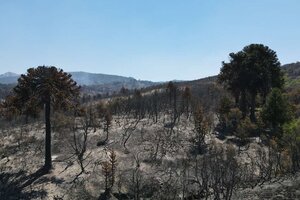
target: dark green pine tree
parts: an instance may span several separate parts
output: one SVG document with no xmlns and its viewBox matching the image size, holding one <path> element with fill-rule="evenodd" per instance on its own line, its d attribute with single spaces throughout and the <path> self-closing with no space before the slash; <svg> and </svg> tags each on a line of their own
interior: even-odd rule
<svg viewBox="0 0 300 200">
<path fill-rule="evenodd" d="M 282 130 L 281 130 L 284 124 L 292 120 L 294 115 L 292 108 L 287 99 L 282 93 L 280 89 L 274 88 L 268 96 L 265 104 L 262 110 L 262 118 L 265 124 L 271 127 L 272 132 L 271 130 L 272 135 L 269 136 L 275 136 L 278 138 L 282 137 L 281 136 Z"/>
<path fill-rule="evenodd" d="M 256 103 L 257 105 L 256 99 L 257 95 L 261 95 L 264 104 L 266 97 L 273 87 L 282 88 L 284 83 L 283 74 L 280 68 L 280 63 L 277 57 L 276 52 L 272 50 L 268 47 L 261 44 L 252 44 L 243 48 L 243 50 L 237 53 L 230 53 L 230 62 L 228 63 L 223 62 L 223 67 L 222 65 L 221 71 L 218 77 L 219 82 L 223 84 L 234 96 L 237 104 L 240 108 L 243 113 L 243 118 L 250 110 L 250 118 L 252 122 L 256 121 L 255 113 Z"/>
<path fill-rule="evenodd" d="M 18 113 L 27 115 L 30 114 L 37 114 L 35 113 L 30 113 L 32 106 L 36 106 L 36 108 L 43 109 L 44 107 L 45 117 L 45 161 L 44 168 L 47 172 L 52 168 L 51 151 L 51 120 L 50 122 L 51 107 L 58 109 L 68 109 L 75 106 L 77 103 L 77 98 L 79 95 L 80 89 L 77 85 L 75 81 L 71 77 L 71 75 L 65 72 L 61 69 L 58 69 L 55 67 L 40 66 L 36 68 L 31 68 L 27 70 L 27 74 L 22 74 L 20 78 L 18 79 L 18 83 L 13 90 L 11 96 L 7 97 L 6 102 L 3 104 L 7 107 L 12 107 L 18 110 Z"/>
</svg>

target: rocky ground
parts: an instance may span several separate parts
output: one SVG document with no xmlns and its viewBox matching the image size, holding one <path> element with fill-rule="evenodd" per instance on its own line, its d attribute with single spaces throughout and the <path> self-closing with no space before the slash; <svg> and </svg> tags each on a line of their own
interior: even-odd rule
<svg viewBox="0 0 300 200">
<path fill-rule="evenodd" d="M 279 179 L 274 179 L 271 181 L 269 181 L 260 186 L 257 186 L 254 188 L 245 189 L 241 191 L 239 191 L 234 195 L 233 199 L 245 199 L 254 200 L 263 199 L 284 200 L 282 199 L 289 200 L 300 199 L 300 175 L 298 172 L 297 174 L 291 175 L 286 176 Z"/>
</svg>

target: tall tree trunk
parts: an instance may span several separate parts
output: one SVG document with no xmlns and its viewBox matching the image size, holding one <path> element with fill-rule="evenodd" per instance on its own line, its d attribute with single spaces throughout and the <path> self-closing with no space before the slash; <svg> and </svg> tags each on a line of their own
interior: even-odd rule
<svg viewBox="0 0 300 200">
<path fill-rule="evenodd" d="M 242 115 L 243 119 L 246 117 L 247 113 L 247 105 L 246 92 L 244 89 L 241 93 L 241 98 L 239 104 L 240 102 L 240 110 L 242 111 Z"/>
<path fill-rule="evenodd" d="M 233 93 L 235 101 L 235 106 L 238 107 L 240 99 L 240 91 L 237 91 L 233 92 Z"/>
<path fill-rule="evenodd" d="M 173 108 L 174 106 L 173 110 L 174 108 L 173 122 L 175 126 L 175 124 L 178 116 L 177 111 L 177 98 L 176 89 L 175 87 L 174 94 L 174 101 Z"/>
<path fill-rule="evenodd" d="M 256 94 L 252 94 L 251 97 L 251 101 L 250 114 L 250 118 L 251 122 L 256 122 L 255 110 L 256 104 L 255 100 L 256 98 Z"/>
<path fill-rule="evenodd" d="M 44 166 L 46 170 L 50 170 L 52 166 L 51 153 L 51 131 L 50 114 L 50 100 L 47 100 L 45 104 L 45 121 L 46 129 L 45 146 L 45 166 Z"/>
</svg>

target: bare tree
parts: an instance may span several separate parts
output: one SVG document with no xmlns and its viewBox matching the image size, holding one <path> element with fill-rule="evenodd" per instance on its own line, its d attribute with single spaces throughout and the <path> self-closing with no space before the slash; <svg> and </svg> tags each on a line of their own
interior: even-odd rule
<svg viewBox="0 0 300 200">
<path fill-rule="evenodd" d="M 92 161 L 90 161 L 86 163 L 86 160 L 90 157 L 91 153 L 92 152 L 87 153 L 88 137 L 89 134 L 91 130 L 91 125 L 89 113 L 86 113 L 86 115 L 78 121 L 81 122 L 77 125 L 76 122 L 74 128 L 73 126 L 71 131 L 72 133 L 72 140 L 70 144 L 74 152 L 73 155 L 75 156 L 76 160 L 80 167 L 80 171 L 73 180 L 72 182 L 75 182 L 78 178 L 81 175 L 86 172 L 86 168 L 90 163 Z"/>
<path fill-rule="evenodd" d="M 211 125 L 211 121 L 207 114 L 205 116 L 202 106 L 198 104 L 195 108 L 194 111 L 194 123 L 195 143 L 197 146 L 197 153 L 203 153 L 203 152 L 205 148 L 205 137 L 210 131 Z"/>
<path fill-rule="evenodd" d="M 105 178 L 105 194 L 108 195 L 111 191 L 111 190 L 114 185 L 115 181 L 116 171 L 117 163 L 116 154 L 114 150 L 110 150 L 108 156 L 108 161 L 106 161 L 102 162 L 101 167 L 102 165 L 102 172 Z"/>
<path fill-rule="evenodd" d="M 140 168 L 140 162 L 139 153 L 135 154 L 137 155 L 133 155 L 135 163 L 135 167 L 133 171 L 132 172 L 132 193 L 134 194 L 134 198 L 135 200 L 139 200 L 141 197 L 141 193 L 142 181 L 143 177 Z"/>
<path fill-rule="evenodd" d="M 112 116 L 109 110 L 107 109 L 106 109 L 104 117 L 104 131 L 106 134 L 105 142 L 107 142 L 109 138 L 109 129 L 111 125 L 112 120 Z"/>
<path fill-rule="evenodd" d="M 140 119 L 139 118 L 131 120 L 128 118 L 126 118 L 126 121 L 123 127 L 122 126 L 123 131 L 124 131 L 122 140 L 123 142 L 123 146 L 126 152 L 129 152 L 128 148 L 126 146 L 127 143 L 132 134 L 136 128 L 140 121 Z"/>
</svg>

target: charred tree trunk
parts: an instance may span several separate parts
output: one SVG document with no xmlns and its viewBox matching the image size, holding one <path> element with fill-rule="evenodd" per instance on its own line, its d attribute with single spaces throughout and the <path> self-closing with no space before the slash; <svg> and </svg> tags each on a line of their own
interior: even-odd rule
<svg viewBox="0 0 300 200">
<path fill-rule="evenodd" d="M 44 167 L 47 171 L 51 169 L 52 168 L 51 151 L 51 131 L 50 114 L 50 110 L 51 112 L 50 105 L 50 100 L 47 100 L 45 104 L 45 123 L 46 127 L 45 146 L 45 163 Z"/>
<path fill-rule="evenodd" d="M 246 92 L 244 89 L 241 93 L 240 106 L 240 110 L 242 111 L 242 115 L 243 119 L 247 116 L 247 105 Z"/>
<path fill-rule="evenodd" d="M 252 94 L 251 96 L 251 100 L 250 113 L 250 118 L 251 122 L 256 122 L 255 109 L 256 105 L 254 104 L 256 104 L 255 100 L 256 96 L 256 94 Z"/>
</svg>

